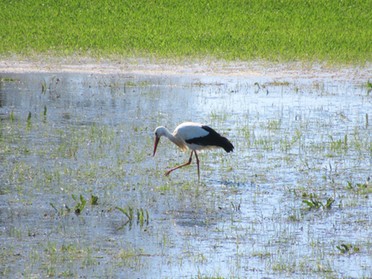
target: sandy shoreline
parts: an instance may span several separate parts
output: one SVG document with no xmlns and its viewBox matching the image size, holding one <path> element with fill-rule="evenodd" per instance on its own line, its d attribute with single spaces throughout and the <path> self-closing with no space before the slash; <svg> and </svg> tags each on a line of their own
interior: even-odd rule
<svg viewBox="0 0 372 279">
<path fill-rule="evenodd" d="M 254 77 L 264 77 L 273 79 L 322 78 L 359 82 L 366 82 L 372 78 L 372 64 L 370 63 L 364 66 L 351 66 L 339 67 L 316 63 L 307 64 L 298 62 L 282 63 L 273 63 L 257 61 L 253 62 L 230 62 L 211 60 L 179 61 L 161 60 L 154 61 L 147 59 L 124 59 L 110 60 L 86 58 L 78 58 L 70 57 L 68 58 L 44 58 L 34 59 L 0 58 L 0 73 L 62 73 L 109 74 L 153 75 L 188 76 L 226 76 L 245 77 L 249 78 Z"/>
</svg>

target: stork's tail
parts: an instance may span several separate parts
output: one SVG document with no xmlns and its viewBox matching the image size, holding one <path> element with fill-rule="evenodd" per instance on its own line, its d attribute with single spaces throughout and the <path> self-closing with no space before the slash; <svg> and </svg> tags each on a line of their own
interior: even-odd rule
<svg viewBox="0 0 372 279">
<path fill-rule="evenodd" d="M 219 146 L 223 148 L 227 153 L 228 151 L 228 153 L 233 151 L 234 149 L 234 147 L 232 143 L 226 138 L 221 136 L 220 140 L 220 144 Z"/>
</svg>

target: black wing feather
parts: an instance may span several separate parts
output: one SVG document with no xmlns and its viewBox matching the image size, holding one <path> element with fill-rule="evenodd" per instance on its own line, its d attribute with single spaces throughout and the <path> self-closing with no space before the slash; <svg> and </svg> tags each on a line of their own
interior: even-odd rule
<svg viewBox="0 0 372 279">
<path fill-rule="evenodd" d="M 185 141 L 189 144 L 197 144 L 203 146 L 215 146 L 222 147 L 226 152 L 230 152 L 233 151 L 234 147 L 230 141 L 226 138 L 222 136 L 213 129 L 208 126 L 204 125 L 201 127 L 208 132 L 208 135 L 202 137 L 194 138 Z"/>
</svg>

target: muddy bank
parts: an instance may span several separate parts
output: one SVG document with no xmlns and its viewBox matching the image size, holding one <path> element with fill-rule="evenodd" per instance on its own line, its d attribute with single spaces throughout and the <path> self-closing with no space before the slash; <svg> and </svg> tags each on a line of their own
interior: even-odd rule
<svg viewBox="0 0 372 279">
<path fill-rule="evenodd" d="M 249 78 L 250 77 L 264 77 L 274 79 L 293 79 L 300 78 L 317 79 L 321 78 L 332 79 L 339 81 L 345 80 L 352 81 L 367 81 L 372 75 L 372 66 L 370 62 L 363 66 L 335 66 L 319 63 L 308 63 L 298 62 L 276 63 L 262 61 L 244 62 L 239 61 L 235 62 L 220 61 L 214 60 L 160 60 L 141 58 L 124 59 L 120 58 L 116 59 L 99 59 L 79 57 L 58 58 L 48 57 L 28 59 L 14 57 L 0 59 L 0 73 L 77 73 L 108 74 L 152 75 L 183 76 L 233 76 Z"/>
</svg>

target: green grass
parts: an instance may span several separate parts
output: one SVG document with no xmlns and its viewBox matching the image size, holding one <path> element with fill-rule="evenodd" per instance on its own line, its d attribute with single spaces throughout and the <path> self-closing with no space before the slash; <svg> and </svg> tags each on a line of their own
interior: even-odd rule
<svg viewBox="0 0 372 279">
<path fill-rule="evenodd" d="M 372 22 L 370 14 L 371 1 L 318 1 L 280 1 L 272 0 L 260 1 L 256 0 L 250 1 L 172 1 L 88 1 L 68 0 L 63 2 L 47 0 L 0 1 L 0 55 L 6 56 L 14 54 L 23 55 L 44 54 L 61 55 L 122 56 L 126 57 L 147 56 L 159 58 L 189 57 L 193 58 L 208 57 L 230 60 L 249 60 L 260 59 L 276 61 L 302 60 L 307 61 L 324 61 L 340 63 L 363 63 L 371 61 L 372 47 L 370 41 L 372 34 Z"/>
</svg>

